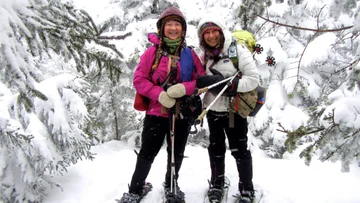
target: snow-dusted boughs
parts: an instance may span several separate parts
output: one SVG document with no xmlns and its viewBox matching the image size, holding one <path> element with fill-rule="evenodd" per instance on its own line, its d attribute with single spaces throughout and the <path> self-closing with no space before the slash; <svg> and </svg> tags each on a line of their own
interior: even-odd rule
<svg viewBox="0 0 360 203">
<path fill-rule="evenodd" d="M 88 84 L 82 79 L 75 77 L 76 71 L 84 73 L 91 64 L 97 64 L 94 66 L 109 68 L 113 75 L 119 74 L 121 66 L 121 54 L 105 40 L 101 41 L 97 39 L 99 32 L 89 16 L 83 11 L 74 9 L 70 2 L 57 0 L 53 1 L 42 0 L 38 1 L 28 0 L 11 1 L 0 0 L 0 114 L 0 161 L 0 202 L 41 202 L 44 192 L 43 183 L 55 184 L 51 177 L 57 172 L 62 173 L 70 164 L 75 163 L 80 159 L 92 159 L 94 155 L 90 153 L 90 140 L 84 130 L 90 125 L 85 100 L 89 92 Z M 88 44 L 96 42 L 97 47 L 86 48 Z M 70 74 L 60 74 L 66 72 Z"/>
<path fill-rule="evenodd" d="M 84 126 L 88 119 L 87 110 L 80 95 L 86 92 L 88 84 L 83 80 L 70 75 L 64 74 L 47 79 L 39 84 L 35 84 L 35 87 L 42 92 L 47 99 L 44 100 L 39 98 L 34 98 L 34 112 L 20 111 L 6 111 L 8 106 L 11 109 L 22 108 L 18 106 L 17 95 L 11 95 L 3 85 L 0 91 L 1 95 L 0 100 L 2 104 L 0 122 L 0 156 L 0 178 L 1 182 L 0 189 L 0 200 L 7 202 L 40 202 L 44 196 L 43 192 L 45 187 L 44 183 L 59 185 L 54 183 L 51 177 L 56 174 L 64 172 L 69 165 L 75 163 L 83 157 L 87 159 L 94 158 L 90 151 L 90 141 L 87 136 L 83 131 Z M 20 119 L 22 123 L 16 121 Z"/>
<path fill-rule="evenodd" d="M 58 157 L 58 162 L 55 163 L 63 166 L 56 170 L 62 171 L 67 169 L 64 168 L 72 163 L 76 163 L 79 158 L 83 157 L 88 158 L 92 158 L 92 154 L 89 152 L 90 146 L 90 141 L 83 130 L 89 119 L 86 106 L 81 96 L 88 93 L 88 83 L 81 79 L 68 74 L 63 74 L 45 80 L 38 85 L 38 89 L 46 95 L 47 100 L 35 99 L 35 112 L 37 116 L 31 118 L 27 131 L 32 133 L 34 136 L 34 144 L 37 144 L 36 148 L 43 150 L 45 157 L 57 157 L 57 154 L 62 154 L 62 157 Z M 49 173 L 54 173 L 55 168 L 49 168 Z"/>
<path fill-rule="evenodd" d="M 40 201 L 43 195 L 41 194 L 45 188 L 42 182 L 44 182 L 43 175 L 44 167 L 39 159 L 41 159 L 35 149 L 31 145 L 31 139 L 33 138 L 31 134 L 24 132 L 20 125 L 16 120 L 0 117 L 0 178 L 1 182 L 0 189 L 0 200 L 3 202 L 33 202 Z"/>
<path fill-rule="evenodd" d="M 273 55 L 277 60 L 277 65 L 267 70 L 259 69 L 262 74 L 263 80 L 269 89 L 267 96 L 266 108 L 261 110 L 251 125 L 255 134 L 260 132 L 264 145 L 273 150 L 267 153 L 272 156 L 284 154 L 282 143 L 287 150 L 291 152 L 304 143 L 308 146 L 300 155 L 308 164 L 313 156 L 317 156 L 322 160 L 342 161 L 344 171 L 349 171 L 349 164 L 355 160 L 359 161 L 360 102 L 359 98 L 360 92 L 360 73 L 359 69 L 360 53 L 359 21 L 360 9 L 360 3 L 349 0 L 340 2 L 335 0 L 317 1 L 304 0 L 297 4 L 275 1 L 268 8 L 268 16 L 261 16 L 255 24 L 259 29 L 259 43 L 263 43 L 264 51 Z M 289 117 L 283 115 L 293 115 Z"/>
</svg>

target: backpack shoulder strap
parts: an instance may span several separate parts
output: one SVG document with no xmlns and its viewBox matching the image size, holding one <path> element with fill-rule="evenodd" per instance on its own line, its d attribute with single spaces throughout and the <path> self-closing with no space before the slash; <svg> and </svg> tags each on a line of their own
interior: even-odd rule
<svg viewBox="0 0 360 203">
<path fill-rule="evenodd" d="M 190 81 L 192 77 L 192 74 L 194 70 L 194 61 L 192 55 L 192 48 L 187 46 L 185 46 L 182 50 L 180 55 L 180 59 L 181 71 L 180 80 L 181 82 L 186 81 Z M 195 70 L 196 72 L 196 67 Z"/>
</svg>

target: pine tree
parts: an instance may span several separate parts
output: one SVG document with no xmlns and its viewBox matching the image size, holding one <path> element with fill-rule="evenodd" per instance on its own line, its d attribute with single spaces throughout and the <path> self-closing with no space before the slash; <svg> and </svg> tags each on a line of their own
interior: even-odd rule
<svg viewBox="0 0 360 203">
<path fill-rule="evenodd" d="M 360 31 L 358 19 L 360 12 L 360 4 L 352 0 L 339 2 L 335 0 L 330 6 L 330 14 L 337 21 L 340 15 L 348 14 L 350 18 L 354 18 L 354 24 L 350 29 L 345 31 L 339 35 L 333 49 L 336 54 L 341 55 L 329 62 L 336 66 L 330 76 L 330 82 L 324 86 L 324 92 L 329 93 L 324 95 L 323 101 L 320 106 L 310 111 L 313 115 L 320 114 L 320 117 L 312 117 L 318 125 L 320 125 L 324 130 L 316 134 L 317 137 L 314 143 L 301 152 L 300 156 L 304 158 L 309 165 L 315 152 L 318 152 L 320 161 L 340 161 L 342 164 L 342 171 L 346 172 L 350 170 L 350 164 L 354 161 L 360 162 L 359 156 L 360 150 L 360 127 L 356 118 L 360 116 L 359 104 L 360 100 L 360 96 L 359 92 L 360 88 L 360 63 L 360 39 L 358 38 Z M 344 97 L 334 100 L 329 100 L 329 95 L 339 91 L 344 92 Z M 311 125 L 315 125 L 312 121 Z M 344 113 L 346 117 L 342 116 Z"/>
<path fill-rule="evenodd" d="M 239 11 L 238 16 L 242 29 L 252 32 L 255 30 L 252 30 L 252 26 L 257 17 L 257 15 L 261 15 L 264 13 L 266 6 L 270 6 L 271 5 L 271 1 L 265 0 L 257 0 L 253 1 L 249 0 L 245 0 L 240 7 Z"/>
<path fill-rule="evenodd" d="M 51 179 L 54 174 L 66 172 L 68 166 L 75 163 L 80 159 L 93 159 L 93 155 L 90 151 L 91 141 L 85 131 L 93 131 L 84 99 L 89 97 L 90 90 L 89 83 L 82 77 L 93 69 L 105 69 L 116 79 L 121 73 L 120 68 L 125 64 L 120 53 L 103 37 L 89 15 L 84 11 L 74 9 L 71 3 L 60 1 L 12 1 L 0 0 L 0 19 L 2 27 L 0 55 L 0 110 L 1 114 L 0 123 L 0 201 L 7 202 L 41 202 L 43 197 L 46 183 L 60 186 Z"/>
<path fill-rule="evenodd" d="M 288 11 L 281 16 L 258 16 L 262 20 L 254 24 L 259 27 L 260 32 L 256 36 L 269 37 L 280 44 L 285 53 L 292 53 L 289 45 L 303 47 L 302 51 L 291 54 L 287 60 L 281 62 L 273 69 L 269 69 L 272 75 L 268 78 L 263 78 L 263 81 L 270 81 L 271 85 L 284 93 L 289 97 L 275 99 L 281 103 L 286 101 L 286 106 L 299 109 L 299 115 L 305 115 L 310 117 L 305 124 L 293 129 L 289 126 L 285 126 L 279 123 L 277 131 L 286 133 L 285 141 L 282 134 L 278 132 L 270 133 L 269 128 L 274 119 L 269 113 L 269 118 L 262 129 L 257 129 L 264 141 L 268 143 L 267 149 L 275 149 L 280 147 L 275 154 L 283 154 L 281 149 L 286 148 L 290 153 L 304 143 L 312 143 L 300 154 L 308 165 L 315 154 L 322 160 L 341 161 L 343 165 L 342 171 L 348 171 L 350 163 L 355 160 L 359 161 L 359 127 L 355 118 L 360 115 L 358 110 L 359 96 L 359 40 L 359 27 L 357 22 L 359 14 L 359 6 L 357 2 L 351 0 L 339 2 L 334 0 L 330 5 L 310 4 L 306 2 L 298 1 L 293 4 L 288 4 Z M 315 44 L 325 44 L 331 41 L 328 47 L 317 47 L 320 54 L 325 50 L 329 50 L 326 54 L 326 58 L 317 58 L 313 61 L 309 61 L 308 50 L 316 50 Z M 353 25 L 339 25 L 341 21 L 338 21 L 340 16 L 347 16 L 353 20 Z M 312 25 L 301 20 L 296 25 L 292 24 L 293 20 L 306 18 L 306 22 L 313 22 Z M 344 97 L 334 99 L 332 95 L 338 92 L 343 92 Z M 270 88 L 267 96 L 271 96 Z M 343 119 L 342 115 L 349 115 Z M 274 138 L 278 142 L 273 142 Z M 272 53 L 276 57 L 276 53 Z"/>
</svg>

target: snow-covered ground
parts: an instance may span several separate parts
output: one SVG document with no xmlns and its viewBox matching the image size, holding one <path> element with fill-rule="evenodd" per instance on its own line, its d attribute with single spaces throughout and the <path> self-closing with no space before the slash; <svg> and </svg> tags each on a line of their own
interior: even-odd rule
<svg viewBox="0 0 360 203">
<path fill-rule="evenodd" d="M 255 150 L 253 154 L 254 170 L 254 183 L 257 190 L 263 192 L 260 202 L 265 203 L 360 203 L 360 195 L 358 189 L 360 185 L 360 167 L 352 166 L 350 173 L 342 173 L 340 163 L 319 162 L 315 160 L 308 168 L 294 153 L 281 160 L 271 159 L 263 156 L 260 150 Z M 49 189 L 48 194 L 43 203 L 115 203 L 115 199 L 119 199 L 127 189 L 135 166 L 136 156 L 132 147 L 123 142 L 117 141 L 112 141 L 101 145 L 93 147 L 92 151 L 97 154 L 94 161 L 85 160 L 69 168 L 69 172 L 55 178 L 62 186 L 63 192 L 58 188 Z M 207 150 L 199 146 L 188 145 L 185 154 L 188 158 L 184 160 L 179 179 L 179 185 L 186 195 L 186 203 L 202 203 L 208 186 L 207 181 L 210 176 L 210 171 Z M 147 180 L 153 184 L 154 188 L 141 203 L 160 203 L 162 196 L 162 183 L 164 179 L 166 162 L 166 152 L 164 147 L 155 160 Z M 228 203 L 232 201 L 237 189 L 237 172 L 234 159 L 228 151 L 226 157 L 226 174 L 231 182 L 228 198 Z"/>
</svg>

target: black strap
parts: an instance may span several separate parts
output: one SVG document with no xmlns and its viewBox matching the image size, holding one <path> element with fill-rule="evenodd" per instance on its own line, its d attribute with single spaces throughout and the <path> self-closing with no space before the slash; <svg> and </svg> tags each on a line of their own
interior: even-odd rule
<svg viewBox="0 0 360 203">
<path fill-rule="evenodd" d="M 164 82 L 160 85 L 163 89 L 167 89 L 167 84 L 169 84 L 169 81 L 172 76 L 174 76 L 176 79 L 177 72 L 177 68 L 172 68 L 170 72 L 167 76 Z"/>
<path fill-rule="evenodd" d="M 217 61 L 213 61 L 213 62 L 209 67 L 209 71 L 212 67 L 213 68 L 214 65 L 216 65 Z"/>
</svg>

